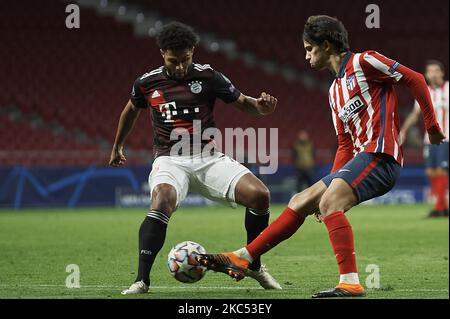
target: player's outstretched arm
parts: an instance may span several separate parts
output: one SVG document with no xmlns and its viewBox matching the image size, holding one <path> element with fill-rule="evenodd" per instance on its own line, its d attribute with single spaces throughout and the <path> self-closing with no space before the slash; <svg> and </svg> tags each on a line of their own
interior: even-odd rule
<svg viewBox="0 0 450 319">
<path fill-rule="evenodd" d="M 432 101 L 427 84 L 423 75 L 405 66 L 374 51 L 368 51 L 363 56 L 361 67 L 365 70 L 366 77 L 368 81 L 372 81 L 385 82 L 389 84 L 399 84 L 407 86 L 413 96 L 419 105 L 423 117 L 424 123 L 432 144 L 440 144 L 444 137 L 436 119 Z"/>
<path fill-rule="evenodd" d="M 258 99 L 242 94 L 239 97 L 236 101 L 232 103 L 233 105 L 242 111 L 254 115 L 261 116 L 268 115 L 274 112 L 276 108 L 277 102 L 277 98 L 263 92 Z"/>
<path fill-rule="evenodd" d="M 398 70 L 403 74 L 402 80 L 401 78 L 400 83 L 405 85 L 409 88 L 411 93 L 417 101 L 420 107 L 422 114 L 426 130 L 427 130 L 431 144 L 438 144 L 442 143 L 445 137 L 436 119 L 431 97 L 430 93 L 427 86 L 425 79 L 422 74 L 416 72 L 403 66 Z"/>
<path fill-rule="evenodd" d="M 133 127 L 140 113 L 140 109 L 134 106 L 130 100 L 128 102 L 121 114 L 120 117 L 117 131 L 110 158 L 109 165 L 116 167 L 123 165 L 126 159 L 123 153 L 123 148 L 125 140 L 129 133 Z"/>
</svg>

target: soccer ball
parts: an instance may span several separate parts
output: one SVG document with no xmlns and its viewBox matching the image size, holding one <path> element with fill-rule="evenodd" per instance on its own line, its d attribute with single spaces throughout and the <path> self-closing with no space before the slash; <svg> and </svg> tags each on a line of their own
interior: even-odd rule
<svg viewBox="0 0 450 319">
<path fill-rule="evenodd" d="M 203 278 L 206 273 L 207 268 L 199 264 L 195 258 L 199 254 L 205 254 L 206 252 L 205 248 L 199 244 L 195 242 L 191 241 L 185 241 L 178 244 L 172 248 L 168 255 L 168 268 L 171 275 L 177 280 L 184 283 L 193 283 L 198 281 Z"/>
</svg>

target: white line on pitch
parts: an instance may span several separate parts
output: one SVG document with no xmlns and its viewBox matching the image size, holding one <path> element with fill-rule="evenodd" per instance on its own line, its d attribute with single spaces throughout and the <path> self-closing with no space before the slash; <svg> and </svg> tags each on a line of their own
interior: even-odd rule
<svg viewBox="0 0 450 319">
<path fill-rule="evenodd" d="M 260 287 L 243 287 L 241 286 L 237 287 L 215 286 L 187 286 L 151 286 L 151 289 L 183 290 L 187 289 L 192 290 L 198 289 L 199 290 L 265 290 Z M 47 284 L 25 285 L 16 285 L 0 284 L 0 287 L 11 288 L 66 288 L 66 285 Z M 448 289 L 395 289 L 395 288 L 391 291 L 396 292 L 448 292 Z M 127 286 L 101 285 L 81 285 L 80 289 L 103 289 L 108 288 L 121 289 L 125 289 Z M 282 289 L 285 290 L 308 291 L 311 289 L 309 288 L 291 287 L 286 287 Z M 370 291 L 376 292 L 383 290 L 373 289 L 367 289 Z"/>
</svg>

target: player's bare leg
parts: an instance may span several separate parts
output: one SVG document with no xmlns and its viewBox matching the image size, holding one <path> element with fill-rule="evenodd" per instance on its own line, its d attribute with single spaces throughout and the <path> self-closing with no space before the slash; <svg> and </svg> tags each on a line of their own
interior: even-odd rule
<svg viewBox="0 0 450 319">
<path fill-rule="evenodd" d="M 365 291 L 359 281 L 356 265 L 353 234 L 352 228 L 344 213 L 354 206 L 358 204 L 358 199 L 350 185 L 341 178 L 335 178 L 323 195 L 319 204 L 319 209 L 321 213 L 320 217 L 327 227 L 330 239 L 339 268 L 340 276 L 340 282 L 335 288 L 314 294 L 312 298 L 344 297 L 365 296 Z"/>
<path fill-rule="evenodd" d="M 245 226 L 247 234 L 247 243 L 252 242 L 268 225 L 269 219 L 270 193 L 266 186 L 255 176 L 251 173 L 247 173 L 239 179 L 235 187 L 235 202 L 246 207 L 245 222 Z M 260 258 L 255 258 L 248 268 L 247 275 L 258 281 L 263 288 L 268 289 L 281 289 L 280 285 L 270 274 L 265 266 L 261 262 Z"/>
<path fill-rule="evenodd" d="M 316 213 L 318 210 L 320 200 L 327 188 L 323 182 L 319 181 L 312 186 L 301 192 L 293 196 L 288 206 L 282 214 L 273 222 L 254 240 L 250 244 L 243 248 L 233 252 L 218 254 L 200 255 L 198 258 L 199 262 L 212 270 L 222 272 L 238 280 L 240 280 L 246 276 L 249 265 L 255 259 L 274 247 L 294 234 L 302 224 L 306 216 Z"/>
<path fill-rule="evenodd" d="M 174 187 L 169 184 L 159 184 L 154 189 L 152 193 L 152 202 L 150 211 L 141 225 L 139 232 L 139 262 L 138 273 L 134 283 L 130 287 L 122 292 L 122 294 L 133 294 L 146 293 L 150 285 L 150 271 L 156 256 L 164 244 L 167 226 L 171 214 L 175 211 L 177 202 L 177 193 Z"/>
<path fill-rule="evenodd" d="M 310 215 L 317 213 L 319 209 L 319 204 L 321 199 L 323 195 L 327 189 L 326 185 L 321 181 L 315 182 L 315 184 L 301 192 L 294 195 L 290 200 L 288 204 L 288 208 L 293 209 L 296 213 L 305 218 Z"/>
</svg>

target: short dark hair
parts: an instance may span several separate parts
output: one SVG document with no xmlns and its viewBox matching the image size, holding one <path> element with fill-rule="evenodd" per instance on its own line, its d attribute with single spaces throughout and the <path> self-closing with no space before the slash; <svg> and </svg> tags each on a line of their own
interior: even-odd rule
<svg viewBox="0 0 450 319">
<path fill-rule="evenodd" d="M 198 43 L 199 39 L 198 35 L 194 32 L 192 27 L 179 22 L 172 22 L 163 26 L 162 30 L 158 34 L 156 38 L 156 42 L 160 49 L 165 50 L 179 50 L 190 49 L 194 47 Z"/>
<path fill-rule="evenodd" d="M 336 18 L 325 15 L 315 15 L 308 18 L 304 28 L 303 36 L 303 40 L 320 45 L 326 40 L 335 46 L 335 48 L 339 53 L 348 51 L 349 49 L 348 34 L 342 22 Z"/>
<path fill-rule="evenodd" d="M 445 68 L 443 63 L 441 61 L 433 59 L 430 59 L 425 62 L 425 71 L 427 67 L 431 65 L 437 65 L 441 70 L 441 71 L 445 72 Z"/>
</svg>

